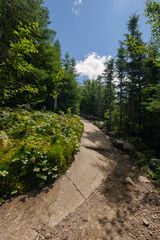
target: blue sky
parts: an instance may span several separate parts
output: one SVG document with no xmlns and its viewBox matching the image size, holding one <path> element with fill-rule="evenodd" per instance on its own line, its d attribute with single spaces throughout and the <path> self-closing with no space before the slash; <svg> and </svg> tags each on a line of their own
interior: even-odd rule
<svg viewBox="0 0 160 240">
<path fill-rule="evenodd" d="M 68 52 L 76 59 L 79 72 L 86 76 L 87 70 L 93 72 L 94 68 L 100 71 L 104 62 L 109 57 L 104 58 L 104 56 L 115 56 L 119 44 L 119 40 L 123 40 L 123 36 L 127 31 L 127 23 L 130 15 L 134 13 L 141 15 L 140 20 L 140 29 L 143 33 L 143 37 L 145 41 L 150 40 L 150 33 L 149 26 L 145 24 L 146 20 L 144 16 L 145 0 L 45 0 L 45 4 L 49 10 L 51 23 L 50 27 L 57 31 L 57 35 L 62 47 L 62 53 Z M 85 67 L 89 63 L 88 69 Z"/>
</svg>

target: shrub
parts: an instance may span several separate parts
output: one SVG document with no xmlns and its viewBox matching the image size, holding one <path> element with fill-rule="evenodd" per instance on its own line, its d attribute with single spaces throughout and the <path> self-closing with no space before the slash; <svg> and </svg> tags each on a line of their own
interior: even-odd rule
<svg viewBox="0 0 160 240">
<path fill-rule="evenodd" d="M 51 183 L 63 173 L 64 173 L 73 160 L 75 154 L 79 148 L 79 143 L 83 130 L 83 125 L 79 118 L 79 117 L 61 113 L 60 115 L 49 112 L 43 112 L 35 111 L 31 112 L 20 109 L 0 109 L 0 198 L 2 199 L 7 198 L 13 195 L 25 192 L 35 188 L 41 189 L 47 184 Z M 7 139 L 7 144 L 2 144 L 2 139 Z"/>
<path fill-rule="evenodd" d="M 160 159 L 152 158 L 150 161 L 150 166 L 149 164 L 150 169 L 149 174 L 152 178 L 152 179 L 157 180 L 159 180 L 160 183 Z"/>
</svg>

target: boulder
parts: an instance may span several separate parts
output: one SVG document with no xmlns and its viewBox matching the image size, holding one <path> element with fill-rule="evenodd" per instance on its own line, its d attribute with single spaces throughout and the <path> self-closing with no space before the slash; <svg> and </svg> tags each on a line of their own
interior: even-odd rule
<svg viewBox="0 0 160 240">
<path fill-rule="evenodd" d="M 130 156 L 128 154 L 124 154 L 123 157 L 123 159 L 128 160 L 130 160 Z"/>
<path fill-rule="evenodd" d="M 145 177 L 140 175 L 138 178 L 139 183 L 150 183 L 150 181 Z"/>
<path fill-rule="evenodd" d="M 130 153 L 133 152 L 134 148 L 135 147 L 131 144 L 127 142 L 124 142 L 123 145 L 123 150 Z"/>
<path fill-rule="evenodd" d="M 134 146 L 131 144 L 127 142 L 126 142 L 122 139 L 116 139 L 112 140 L 113 145 L 117 148 L 127 153 L 132 153 L 134 149 Z"/>
<path fill-rule="evenodd" d="M 112 142 L 115 147 L 119 149 L 123 150 L 123 146 L 124 142 L 122 139 L 113 139 Z"/>
<path fill-rule="evenodd" d="M 26 111 L 31 111 L 32 109 L 31 105 L 27 103 L 22 105 L 24 109 L 28 110 Z"/>
</svg>

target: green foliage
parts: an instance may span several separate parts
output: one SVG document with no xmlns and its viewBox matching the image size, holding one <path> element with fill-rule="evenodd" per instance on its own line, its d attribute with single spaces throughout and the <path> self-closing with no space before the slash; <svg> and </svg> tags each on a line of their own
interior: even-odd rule
<svg viewBox="0 0 160 240">
<path fill-rule="evenodd" d="M 0 140 L 6 135 L 9 139 L 6 145 L 0 144 L 0 186 L 1 184 L 0 193 L 0 197 L 3 198 L 9 197 L 12 195 L 28 191 L 34 188 L 42 188 L 47 184 L 52 182 L 66 170 L 73 160 L 75 154 L 79 148 L 79 143 L 83 129 L 83 125 L 78 117 L 74 117 L 69 114 L 63 114 L 59 115 L 49 112 L 30 112 L 20 109 L 0 109 Z"/>
<path fill-rule="evenodd" d="M 145 154 L 141 153 L 143 152 L 136 151 L 134 154 L 134 157 L 136 161 L 140 166 L 147 165 L 147 162 Z"/>
<path fill-rule="evenodd" d="M 23 104 L 30 104 L 32 108 L 39 109 L 46 109 L 54 111 L 62 110 L 66 111 L 68 107 L 72 107 L 72 112 L 79 113 L 80 93 L 74 70 L 75 60 L 66 54 L 65 63 L 61 58 L 61 47 L 59 41 L 54 41 L 55 32 L 49 29 L 48 30 L 49 17 L 48 10 L 44 7 L 43 0 L 15 0 L 13 1 L 1 1 L 0 16 L 1 25 L 0 26 L 0 36 L 1 34 L 0 48 L 0 106 L 16 107 Z"/>
<path fill-rule="evenodd" d="M 154 41 L 159 44 L 160 44 L 160 4 L 159 0 L 147 0 L 146 3 L 146 7 L 145 12 L 146 16 L 148 19 L 148 24 L 149 22 L 152 28 L 152 34 L 154 38 Z"/>
<path fill-rule="evenodd" d="M 160 82 L 159 84 L 149 85 L 143 89 L 143 94 L 148 97 L 145 98 L 145 102 L 143 102 L 143 104 L 145 107 L 147 111 L 152 112 L 159 112 L 160 110 Z"/>
<path fill-rule="evenodd" d="M 156 158 L 154 158 L 155 152 L 152 151 L 147 148 L 145 149 L 144 147 L 144 149 L 139 151 L 135 151 L 134 156 L 134 158 L 139 166 L 145 166 L 147 170 L 148 174 L 153 180 L 158 180 L 159 182 L 160 178 L 160 159 Z"/>
<path fill-rule="evenodd" d="M 14 32 L 13 36 L 16 41 L 14 40 L 10 42 L 10 47 L 8 51 L 8 56 L 3 62 L 1 65 L 0 78 L 0 82 L 2 82 L 1 95 L 0 100 L 4 102 L 9 100 L 13 98 L 13 96 L 26 93 L 31 95 L 32 94 L 37 94 L 38 90 L 36 86 L 35 86 L 31 83 L 27 83 L 25 80 L 26 74 L 29 74 L 33 69 L 33 65 L 29 60 L 33 55 L 34 54 L 38 53 L 37 46 L 35 42 L 32 38 L 32 32 L 36 31 L 38 27 L 38 23 L 36 22 L 33 23 L 28 25 L 23 26 L 21 22 L 20 22 L 17 28 Z"/>
<path fill-rule="evenodd" d="M 157 180 L 159 180 L 160 182 L 160 159 L 152 158 L 150 161 L 150 168 L 149 175 L 150 175 L 152 179 Z"/>
<path fill-rule="evenodd" d="M 100 77 L 95 80 L 87 80 L 85 81 L 83 86 L 81 86 L 82 93 L 81 108 L 81 113 L 87 115 L 95 116 L 99 118 L 103 118 L 105 108 L 106 104 L 105 100 L 105 87 L 101 77 Z"/>
<path fill-rule="evenodd" d="M 71 108 L 71 112 L 76 114 L 80 113 L 79 112 L 81 97 L 81 93 L 79 85 L 77 81 L 74 66 L 75 68 L 75 62 L 73 58 L 71 57 L 69 53 L 68 52 L 65 56 L 65 57 L 62 62 L 63 64 L 64 75 L 62 80 L 63 84 L 62 84 L 60 93 L 58 99 L 58 109 L 62 110 L 62 111 L 66 112 L 68 108 Z"/>
<path fill-rule="evenodd" d="M 0 106 L 5 109 L 0 109 L 0 200 L 7 197 L 30 190 L 32 188 L 41 188 L 55 179 L 66 170 L 72 161 L 75 153 L 79 150 L 79 143 L 83 129 L 82 123 L 78 117 L 71 116 L 71 113 L 79 113 L 80 97 L 80 90 L 77 82 L 74 67 L 76 62 L 67 53 L 64 62 L 61 57 L 61 47 L 59 41 L 55 41 L 55 31 L 48 29 L 49 17 L 48 11 L 44 6 L 44 0 L 22 0 L 6 1 L 2 0 L 0 3 L 0 72 Z M 25 109 L 45 109 L 53 111 L 61 110 L 68 113 L 59 115 L 49 112 L 29 112 L 22 109 L 12 109 L 19 106 L 29 106 Z M 72 110 L 67 112 L 68 107 Z M 12 107 L 9 109 L 3 107 Z"/>
<path fill-rule="evenodd" d="M 107 126 L 108 124 L 107 128 L 110 130 L 112 129 L 113 119 L 113 112 L 115 96 L 114 83 L 113 84 L 114 76 L 114 70 L 115 72 L 114 65 L 114 59 L 112 59 L 107 62 L 106 63 L 106 67 L 103 74 L 103 78 L 105 82 L 106 91 L 105 89 L 106 95 L 106 109 L 108 113 L 108 117 Z"/>
<path fill-rule="evenodd" d="M 33 68 L 32 64 L 31 64 L 26 61 L 26 57 L 30 57 L 32 53 L 33 54 L 38 53 L 37 46 L 37 45 L 34 41 L 31 36 L 31 33 L 37 30 L 38 28 L 38 23 L 36 22 L 33 23 L 28 25 L 29 26 L 23 26 L 23 25 L 20 21 L 20 23 L 17 30 L 14 31 L 14 36 L 19 40 L 15 42 L 11 40 L 9 52 L 10 58 L 10 62 L 12 65 L 15 71 L 17 71 L 18 75 L 23 76 L 26 72 L 30 72 Z"/>
<path fill-rule="evenodd" d="M 113 130 L 117 132 L 118 130 L 119 117 L 119 113 L 118 108 L 117 110 L 115 105 L 112 110 L 112 127 L 111 129 L 109 128 L 108 127 L 110 123 L 110 112 L 109 110 L 104 113 L 105 126 L 107 130 Z"/>
<path fill-rule="evenodd" d="M 145 45 L 141 40 L 141 39 L 136 37 L 129 34 L 127 36 L 127 41 L 125 43 L 126 45 L 129 49 L 132 55 L 133 56 L 137 57 L 140 54 L 146 54 L 148 51 L 147 47 Z"/>
<path fill-rule="evenodd" d="M 113 131 L 115 135 L 126 139 L 132 142 L 138 150 L 135 154 L 135 158 L 140 165 L 146 165 L 150 166 L 150 160 L 153 155 L 159 159 L 160 139 L 160 55 L 160 4 L 159 0 L 146 0 L 146 15 L 148 18 L 152 28 L 152 41 L 148 43 L 143 42 L 142 35 L 139 29 L 139 17 L 135 14 L 131 15 L 128 22 L 128 32 L 124 36 L 124 41 L 120 43 L 115 63 L 112 61 L 107 62 L 105 71 L 98 79 L 91 81 L 92 80 L 87 80 L 82 87 L 82 92 L 81 113 L 90 114 L 94 116 L 104 116 L 106 129 Z M 151 173 L 154 179 L 160 179 L 159 166 L 159 162 L 156 169 L 151 167 Z M 149 149 L 153 150 L 154 154 L 150 156 L 144 152 L 144 146 Z M 116 80 L 114 85 L 114 78 L 116 75 Z"/>
</svg>

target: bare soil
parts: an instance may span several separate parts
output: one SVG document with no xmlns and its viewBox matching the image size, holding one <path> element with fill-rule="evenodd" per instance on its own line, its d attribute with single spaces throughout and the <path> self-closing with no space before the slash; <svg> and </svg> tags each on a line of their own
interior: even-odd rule
<svg viewBox="0 0 160 240">
<path fill-rule="evenodd" d="M 110 175 L 107 175 L 105 181 L 102 182 L 101 186 L 96 189 L 85 202 L 80 205 L 74 213 L 70 214 L 57 225 L 53 228 L 50 228 L 46 225 L 41 225 L 37 231 L 38 235 L 35 240 L 49 239 L 52 240 L 120 240 L 160 240 L 160 195 L 151 182 L 146 181 L 142 182 L 138 180 L 140 176 L 146 174 L 141 170 L 139 170 L 134 161 L 130 159 L 128 155 L 125 155 L 121 152 L 113 148 L 112 151 L 101 151 L 101 154 L 106 156 L 107 161 L 110 161 L 112 168 Z M 101 169 L 101 171 L 105 171 L 105 169 Z"/>
</svg>

